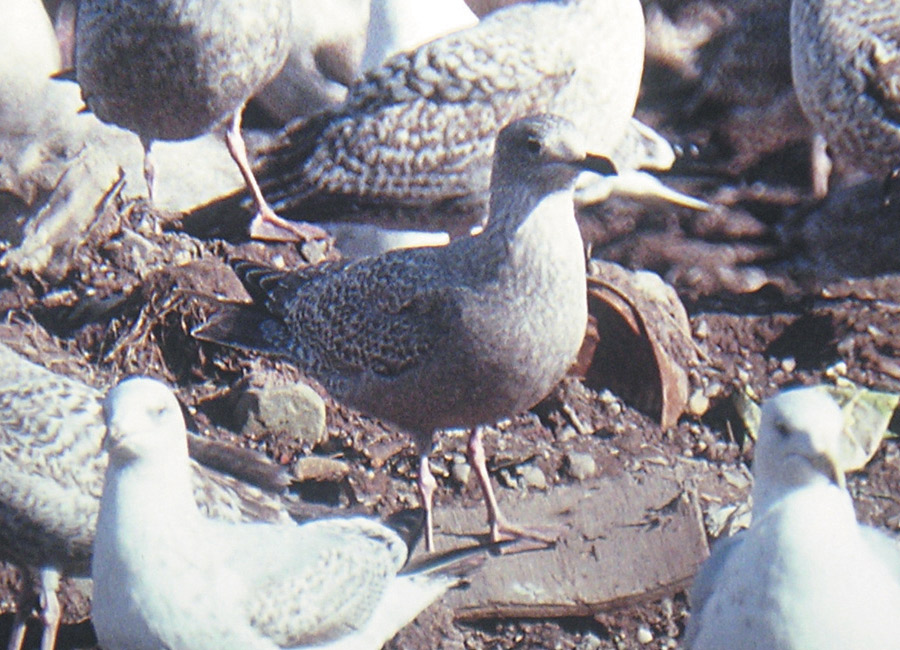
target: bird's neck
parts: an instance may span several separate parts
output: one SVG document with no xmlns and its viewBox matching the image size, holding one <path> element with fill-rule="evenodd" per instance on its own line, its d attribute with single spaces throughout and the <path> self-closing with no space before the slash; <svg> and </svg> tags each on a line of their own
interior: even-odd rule
<svg viewBox="0 0 900 650">
<path fill-rule="evenodd" d="M 829 525 L 843 518 L 849 518 L 855 521 L 855 515 L 849 494 L 845 489 L 834 484 L 824 477 L 801 485 L 781 485 L 768 482 L 766 486 L 755 485 L 752 492 L 753 502 L 753 522 L 769 516 L 784 517 L 798 521 L 804 520 L 808 526 L 818 528 Z"/>
<path fill-rule="evenodd" d="M 527 187 L 516 184 L 505 184 L 499 188 L 492 188 L 490 217 L 483 234 L 496 242 L 506 242 L 505 247 L 529 249 L 535 247 L 544 248 L 548 242 L 557 244 L 570 251 L 581 251 L 583 245 L 574 215 L 573 192 L 571 187 L 535 193 Z"/>
<path fill-rule="evenodd" d="M 135 533 L 153 536 L 158 535 L 159 531 L 197 521 L 201 516 L 194 501 L 191 482 L 191 470 L 187 459 L 140 459 L 122 463 L 111 463 L 107 470 L 99 517 L 119 529 L 123 528 Z"/>
</svg>

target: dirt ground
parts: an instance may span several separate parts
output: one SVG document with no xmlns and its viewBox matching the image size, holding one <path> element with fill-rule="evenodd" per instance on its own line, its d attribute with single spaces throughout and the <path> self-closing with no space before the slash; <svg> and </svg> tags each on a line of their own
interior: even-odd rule
<svg viewBox="0 0 900 650">
<path fill-rule="evenodd" d="M 810 136 L 784 78 L 785 41 L 779 28 L 761 31 L 755 44 L 771 54 L 771 63 L 740 49 L 743 43 L 726 41 L 741 17 L 733 2 L 646 2 L 649 26 L 677 26 L 687 49 L 695 24 L 713 25 L 715 35 L 684 54 L 677 39 L 650 48 L 638 116 L 659 129 L 685 152 L 668 183 L 714 204 L 710 212 L 618 198 L 584 213 L 581 219 L 594 256 L 629 268 L 654 270 L 676 289 L 688 313 L 699 361 L 684 369 L 690 382 L 691 410 L 666 429 L 622 394 L 611 399 L 599 384 L 570 379 L 544 401 L 485 439 L 495 483 L 518 466 L 537 465 L 551 487 L 577 483 L 566 470 L 566 455 L 573 450 L 593 456 L 602 474 L 613 474 L 649 453 L 704 462 L 712 474 L 742 473 L 752 460 L 752 447 L 735 406 L 735 397 L 748 391 L 763 398 L 786 386 L 826 382 L 842 376 L 864 386 L 900 393 L 900 281 L 895 234 L 900 202 L 883 200 L 880 181 L 845 190 L 848 174 L 833 177 L 833 194 L 826 202 L 814 201 L 810 184 Z M 235 256 L 302 262 L 297 250 L 289 246 L 193 238 L 179 230 L 177 215 L 157 214 L 145 204 L 112 204 L 76 254 L 74 270 L 53 286 L 35 277 L 4 275 L 0 280 L 0 308 L 8 323 L 2 337 L 44 341 L 80 356 L 102 380 L 137 372 L 159 376 L 174 385 L 200 431 L 262 451 L 285 466 L 304 454 L 338 458 L 351 467 L 348 478 L 294 486 L 302 497 L 331 505 L 361 506 L 384 515 L 416 502 L 414 449 L 407 437 L 326 399 L 328 440 L 312 448 L 277 436 L 240 440 L 232 403 L 244 377 L 275 373 L 290 379 L 298 376 L 288 365 L 194 341 L 187 333 L 213 310 L 208 295 L 240 296 L 240 290 L 224 259 Z M 689 608 L 683 587 L 588 616 L 526 620 L 483 620 L 475 624 L 454 625 L 440 608 L 400 634 L 390 648 L 526 649 L 673 648 L 683 630 Z M 900 523 L 900 451 L 889 437 L 866 468 L 849 478 L 861 520 L 897 534 Z M 465 451 L 463 436 L 439 436 L 432 458 L 438 479 L 437 507 L 479 503 L 474 480 L 463 486 L 451 476 L 452 460 Z M 88 624 L 63 626 L 60 648 L 92 647 Z M 746 484 L 717 495 L 701 495 L 702 509 L 746 500 Z M 741 54 L 766 70 L 738 70 L 730 81 L 712 81 L 730 70 L 723 57 Z M 572 439 L 559 434 L 574 414 L 587 431 Z M 737 80 L 752 81 L 758 73 L 761 90 L 737 92 Z M 528 491 L 513 481 L 501 480 L 499 491 Z M 0 617 L 0 639 L 7 632 L 11 615 Z"/>
</svg>

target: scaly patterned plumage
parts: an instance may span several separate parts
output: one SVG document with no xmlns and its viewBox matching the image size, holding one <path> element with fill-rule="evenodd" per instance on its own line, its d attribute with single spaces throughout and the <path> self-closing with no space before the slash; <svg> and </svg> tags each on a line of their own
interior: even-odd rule
<svg viewBox="0 0 900 650">
<path fill-rule="evenodd" d="M 523 411 L 542 399 L 565 374 L 582 344 L 587 320 L 585 266 L 582 240 L 574 215 L 573 188 L 578 172 L 588 169 L 611 174 L 609 161 L 585 154 L 584 140 L 572 124 L 561 117 L 544 115 L 520 120 L 506 127 L 498 137 L 491 182 L 491 217 L 481 235 L 460 238 L 443 247 L 399 250 L 347 264 L 335 263 L 286 272 L 240 262 L 233 264 L 255 301 L 256 310 L 223 306 L 210 322 L 195 333 L 199 338 L 284 355 L 340 400 L 364 412 L 393 423 L 416 435 L 420 451 L 420 487 L 429 516 L 432 478 L 426 462 L 433 430 L 445 428 L 477 427 Z M 473 461 L 489 503 L 494 502 L 477 432 L 471 441 Z M 499 516 L 490 515 L 493 529 Z"/>
<path fill-rule="evenodd" d="M 300 524 L 221 523 L 202 517 L 191 497 L 184 422 L 174 394 L 159 382 L 138 376 L 124 381 L 110 391 L 105 406 L 108 433 L 105 443 L 110 459 L 105 478 L 92 570 L 95 587 L 93 621 L 101 646 L 107 650 L 208 650 L 299 648 L 377 650 L 417 614 L 473 568 L 468 559 L 480 560 L 482 546 L 441 557 L 427 567 L 406 567 L 408 547 L 395 531 L 375 521 L 360 517 L 326 519 Z"/>
<path fill-rule="evenodd" d="M 791 47 L 794 84 L 802 107 L 815 129 L 823 135 L 832 151 L 844 161 L 871 174 L 885 177 L 900 166 L 900 7 L 895 0 L 793 0 L 791 6 Z"/>
<path fill-rule="evenodd" d="M 0 342 L 0 364 L 5 369 L 0 378 L 0 558 L 33 570 L 49 570 L 74 576 L 88 576 L 104 472 L 108 459 L 100 447 L 104 433 L 101 392 L 79 381 L 54 373 L 31 362 Z M 228 520 L 255 519 L 285 521 L 289 519 L 287 512 L 277 499 L 267 496 L 258 489 L 193 463 L 194 496 L 207 515 Z M 55 593 L 46 593 L 45 597 L 55 599 Z"/>
<path fill-rule="evenodd" d="M 263 154 L 255 170 L 267 197 L 283 217 L 298 220 L 333 221 L 340 220 L 377 221 L 382 225 L 449 230 L 458 235 L 486 216 L 492 152 L 496 135 L 505 124 L 528 115 L 553 112 L 571 120 L 584 135 L 590 152 L 610 156 L 625 132 L 634 109 L 643 65 L 644 35 L 643 14 L 638 0 L 562 0 L 528 3 L 497 11 L 472 28 L 449 35 L 393 57 L 352 86 L 343 107 L 289 126 L 278 144 Z M 230 197 L 201 209 L 194 217 L 201 221 L 233 218 L 243 213 L 240 197 Z"/>
</svg>

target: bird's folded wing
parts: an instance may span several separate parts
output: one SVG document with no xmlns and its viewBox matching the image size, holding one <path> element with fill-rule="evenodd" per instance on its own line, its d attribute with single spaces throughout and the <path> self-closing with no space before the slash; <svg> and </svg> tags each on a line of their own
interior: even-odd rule
<svg viewBox="0 0 900 650">
<path fill-rule="evenodd" d="M 349 634 L 364 625 L 406 559 L 406 546 L 393 531 L 371 520 L 360 517 L 317 521 L 300 526 L 244 526 L 232 529 L 240 532 L 234 543 L 233 561 L 235 569 L 243 575 L 247 584 L 247 610 L 251 625 L 281 647 L 303 646 L 333 640 Z"/>
</svg>

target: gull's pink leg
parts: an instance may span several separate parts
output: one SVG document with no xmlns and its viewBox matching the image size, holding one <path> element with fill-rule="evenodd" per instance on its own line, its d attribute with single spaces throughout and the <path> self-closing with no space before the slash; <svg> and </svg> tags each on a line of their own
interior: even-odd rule
<svg viewBox="0 0 900 650">
<path fill-rule="evenodd" d="M 328 238 L 328 233 L 316 226 L 306 223 L 289 221 L 279 217 L 269 205 L 264 197 L 250 165 L 241 131 L 241 120 L 243 105 L 235 111 L 229 128 L 226 132 L 226 141 L 230 154 L 237 164 L 244 180 L 253 197 L 257 211 L 250 228 L 250 233 L 253 238 L 277 241 L 303 241 Z"/>
</svg>

